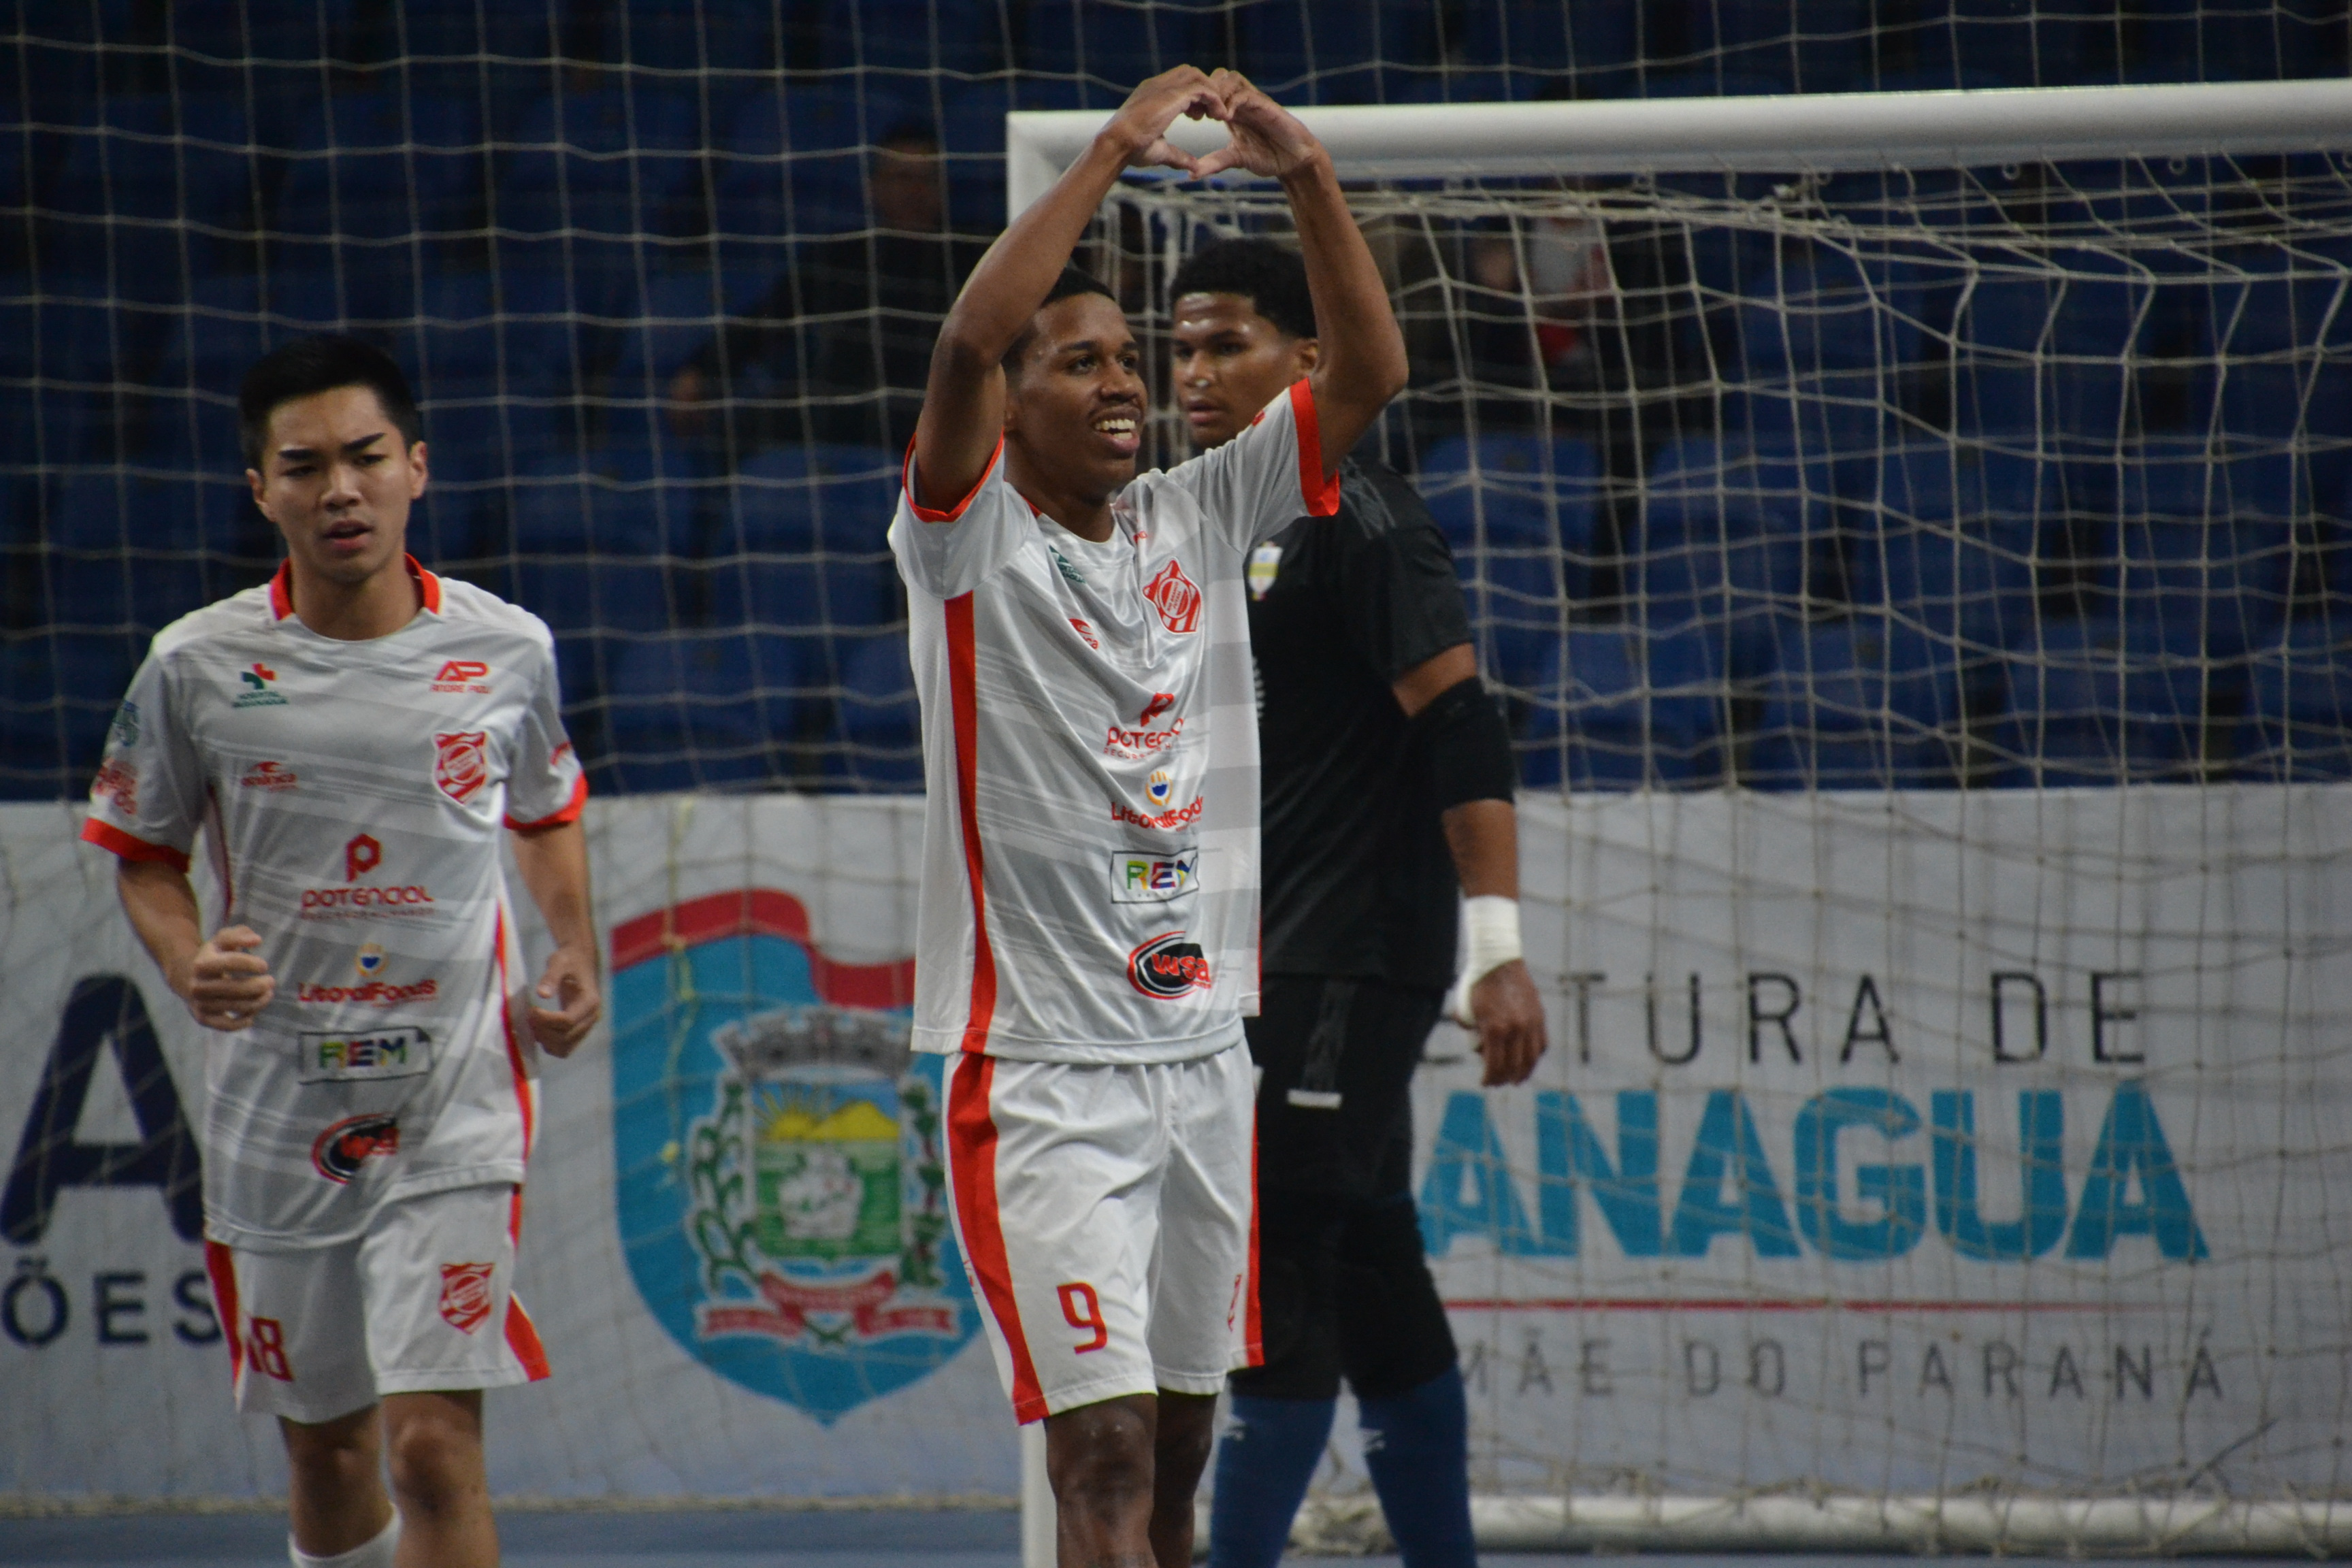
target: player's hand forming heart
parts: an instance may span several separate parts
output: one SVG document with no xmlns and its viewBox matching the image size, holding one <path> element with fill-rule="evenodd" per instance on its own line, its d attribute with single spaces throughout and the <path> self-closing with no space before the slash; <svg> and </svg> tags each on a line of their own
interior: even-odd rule
<svg viewBox="0 0 2352 1568">
<path fill-rule="evenodd" d="M 1227 124 L 1230 143 L 1197 161 L 1190 170 L 1195 178 L 1205 178 L 1235 166 L 1264 177 L 1285 179 L 1310 166 L 1324 153 L 1320 142 L 1306 126 L 1238 72 L 1221 68 L 1209 79 L 1212 91 L 1223 109 L 1216 115 Z"/>
<path fill-rule="evenodd" d="M 570 1056 L 601 1017 L 601 998 L 594 954 L 560 947 L 551 956 L 541 978 L 535 989 L 537 997 L 556 1002 L 554 1010 L 535 1005 L 529 1010 L 529 1026 L 537 1043 L 558 1058 Z"/>
<path fill-rule="evenodd" d="M 241 925 L 223 929 L 199 947 L 174 987 L 201 1026 L 230 1033 L 248 1027 L 253 1018 L 274 997 L 275 983 L 266 962 L 256 952 L 263 940 L 254 930 Z"/>
<path fill-rule="evenodd" d="M 1490 971 L 1471 989 L 1470 1007 L 1476 1025 L 1484 1068 L 1482 1083 L 1488 1088 L 1526 1082 L 1547 1048 L 1547 1027 L 1539 996 L 1524 961 L 1515 959 Z"/>
<path fill-rule="evenodd" d="M 1104 134 L 1115 137 L 1124 147 L 1129 166 L 1167 166 L 1198 175 L 1202 162 L 1167 140 L 1166 132 L 1179 117 L 1223 119 L 1225 105 L 1213 89 L 1210 76 L 1190 65 L 1178 67 L 1141 82 L 1105 128 Z"/>
</svg>

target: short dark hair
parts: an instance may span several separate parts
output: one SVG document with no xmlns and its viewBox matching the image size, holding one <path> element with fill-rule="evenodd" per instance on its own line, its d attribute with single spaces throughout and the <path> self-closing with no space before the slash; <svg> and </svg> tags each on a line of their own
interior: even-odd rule
<svg viewBox="0 0 2352 1568">
<path fill-rule="evenodd" d="M 379 346 L 342 334 L 324 334 L 297 339 L 272 351 L 253 364 L 244 376 L 238 398 L 243 451 L 249 467 L 260 469 L 271 416 L 278 406 L 294 400 L 346 386 L 363 385 L 372 390 L 407 447 L 422 439 L 422 422 L 414 395 L 396 362 Z"/>
<path fill-rule="evenodd" d="M 1040 311 L 1059 300 L 1083 295 L 1099 295 L 1117 302 L 1116 295 L 1104 282 L 1075 265 L 1066 265 L 1037 308 Z M 1016 370 L 1030 346 L 1034 334 L 1033 311 L 1032 324 L 1026 325 L 1007 351 L 1002 363 L 1007 373 Z"/>
<path fill-rule="evenodd" d="M 1169 287 L 1169 305 L 1191 293 L 1228 294 L 1248 298 L 1256 312 L 1290 338 L 1313 339 L 1318 336 L 1314 308 L 1304 261 L 1297 251 L 1261 237 L 1221 239 L 1192 254 L 1180 265 Z"/>
</svg>

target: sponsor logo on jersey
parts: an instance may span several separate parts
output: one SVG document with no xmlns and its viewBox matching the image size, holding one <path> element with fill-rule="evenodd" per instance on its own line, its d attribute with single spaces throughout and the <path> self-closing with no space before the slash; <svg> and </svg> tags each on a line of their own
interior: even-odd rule
<svg viewBox="0 0 2352 1568">
<path fill-rule="evenodd" d="M 131 747 L 137 745 L 141 732 L 141 715 L 136 702 L 126 698 L 119 706 L 110 728 L 110 738 L 113 744 L 121 747 Z"/>
<path fill-rule="evenodd" d="M 1107 755 L 1131 760 L 1150 755 L 1172 746 L 1184 726 L 1185 721 L 1180 716 L 1163 730 L 1124 729 L 1115 724 L 1108 728 L 1104 751 Z"/>
<path fill-rule="evenodd" d="M 1142 994 L 1159 1000 L 1177 1000 L 1195 991 L 1209 991 L 1213 983 L 1210 964 L 1199 944 L 1189 941 L 1183 931 L 1173 931 L 1150 938 L 1132 951 L 1127 965 L 1130 984 Z"/>
<path fill-rule="evenodd" d="M 379 943 L 372 942 L 362 944 L 357 951 L 354 960 L 354 969 L 364 977 L 373 976 L 381 972 L 386 961 L 385 949 Z"/>
<path fill-rule="evenodd" d="M 1157 692 L 1148 700 L 1139 716 L 1138 724 L 1148 727 L 1153 720 L 1174 707 L 1176 700 L 1174 694 L 1167 692 Z"/>
<path fill-rule="evenodd" d="M 488 781 L 485 731 L 436 733 L 433 737 L 436 751 L 434 783 L 453 800 L 462 804 L 479 792 Z"/>
<path fill-rule="evenodd" d="M 1165 807 L 1172 796 L 1172 777 L 1165 769 L 1153 771 L 1146 784 L 1146 795 L 1154 805 Z"/>
<path fill-rule="evenodd" d="M 1075 586 L 1083 587 L 1087 585 L 1087 580 L 1058 551 L 1048 545 L 1048 552 L 1059 574 L 1066 582 Z"/>
<path fill-rule="evenodd" d="M 1264 599 L 1275 584 L 1283 552 L 1282 545 L 1275 542 L 1265 542 L 1255 547 L 1249 557 L 1246 569 L 1246 585 L 1253 601 Z"/>
<path fill-rule="evenodd" d="M 437 979 L 430 976 L 412 984 L 397 984 L 381 981 L 370 981 L 349 986 L 304 983 L 298 987 L 297 999 L 300 1003 L 323 1005 L 357 1004 L 389 1006 L 437 998 Z"/>
<path fill-rule="evenodd" d="M 300 897 L 301 918 L 311 919 L 372 915 L 419 913 L 436 901 L 424 885 L 363 885 L 355 887 L 305 889 Z"/>
<path fill-rule="evenodd" d="M 431 1041 L 425 1031 L 410 1026 L 370 1031 L 301 1032 L 297 1076 L 301 1082 L 369 1081 L 422 1075 L 431 1070 Z"/>
<path fill-rule="evenodd" d="M 1100 645 L 1085 620 L 1071 616 L 1069 623 L 1091 649 L 1100 651 Z"/>
<path fill-rule="evenodd" d="M 1143 590 L 1145 597 L 1155 608 L 1168 631 L 1186 635 L 1198 629 L 1203 599 L 1199 588 L 1186 576 L 1178 562 L 1171 558 L 1150 580 Z"/>
<path fill-rule="evenodd" d="M 467 1335 L 475 1332 L 490 1315 L 493 1306 L 493 1265 L 487 1261 L 439 1265 L 443 1282 L 439 1304 L 439 1314 L 452 1326 Z"/>
<path fill-rule="evenodd" d="M 487 680 L 491 669 L 488 664 L 479 661 L 450 659 L 445 662 L 429 685 L 434 692 L 463 692 L 488 693 L 491 689 Z"/>
<path fill-rule="evenodd" d="M 118 811 L 130 817 L 137 815 L 137 773 L 135 765 L 129 758 L 110 758 L 102 763 L 92 783 L 91 793 L 94 798 L 110 800 Z"/>
<path fill-rule="evenodd" d="M 243 709 L 288 704 L 288 700 L 272 688 L 278 675 L 257 660 L 248 668 L 238 672 L 238 679 L 245 689 L 237 694 L 233 702 L 235 708 Z"/>
<path fill-rule="evenodd" d="M 1150 814 L 1139 812 L 1118 801 L 1110 803 L 1110 816 L 1115 823 L 1162 830 L 1190 826 L 1200 818 L 1204 807 L 1203 797 L 1197 796 L 1186 805 Z"/>
<path fill-rule="evenodd" d="M 396 1154 L 400 1148 L 398 1118 L 385 1113 L 364 1113 L 339 1121 L 320 1134 L 312 1148 L 312 1163 L 320 1173 L 339 1184 L 347 1184 L 359 1173 L 363 1162 L 369 1158 Z"/>
<path fill-rule="evenodd" d="M 360 834 L 348 840 L 346 846 L 346 882 L 353 881 L 360 876 L 379 868 L 383 860 L 381 843 L 369 835 Z"/>
<path fill-rule="evenodd" d="M 289 790 L 299 786 L 299 774 L 280 761 L 265 760 L 257 763 L 241 777 L 239 783 L 242 787 L 272 790 Z"/>
<path fill-rule="evenodd" d="M 1165 903 L 1191 895 L 1198 887 L 1199 851 L 1189 849 L 1159 853 L 1119 851 L 1110 856 L 1110 896 L 1113 902 L 1124 904 Z"/>
</svg>

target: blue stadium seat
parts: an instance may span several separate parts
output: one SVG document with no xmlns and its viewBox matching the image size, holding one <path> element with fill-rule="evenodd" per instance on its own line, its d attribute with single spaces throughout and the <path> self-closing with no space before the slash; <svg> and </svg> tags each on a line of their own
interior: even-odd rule
<svg viewBox="0 0 2352 1568">
<path fill-rule="evenodd" d="M 1781 91 L 1836 91 L 1851 86 L 1863 71 L 1871 40 L 1874 8 L 1864 0 L 1687 0 L 1682 5 L 1685 48 L 1722 71 L 1769 78 Z"/>
<path fill-rule="evenodd" d="M 2278 639 L 2256 650 L 2251 662 L 2248 702 L 2236 738 L 2239 777 L 2276 782 L 2352 780 L 2352 643 L 2344 622 L 2314 616 L 2291 624 Z"/>
<path fill-rule="evenodd" d="M 2124 434 L 2130 372 L 2126 357 L 2145 333 L 2148 284 L 2111 275 L 2119 263 L 2112 257 L 2086 251 L 2060 251 L 2052 258 L 2068 276 L 1979 278 L 1959 310 L 1953 353 L 1958 425 L 1964 435 L 2053 428 L 2074 448 L 2112 447 Z"/>
<path fill-rule="evenodd" d="M 612 393 L 616 398 L 664 397 L 671 375 L 717 331 L 723 305 L 719 277 L 708 269 L 655 274 L 646 279 L 631 316 L 618 331 L 619 353 L 612 375 Z"/>
<path fill-rule="evenodd" d="M 609 290 L 658 262 L 661 247 L 649 242 L 655 237 L 685 233 L 694 204 L 677 199 L 698 194 L 705 153 L 698 106 L 690 96 L 638 81 L 627 87 L 555 94 L 523 113 L 516 128 L 517 144 L 508 148 L 491 205 L 491 222 L 555 249 L 574 278 Z"/>
<path fill-rule="evenodd" d="M 1423 493 L 1454 552 L 1468 595 L 1484 668 L 1513 687 L 1528 687 L 1549 666 L 1559 631 L 1572 607 L 1588 596 L 1600 477 L 1599 456 L 1581 440 L 1490 434 L 1475 438 L 1451 437 L 1432 448 L 1420 469 Z"/>
<path fill-rule="evenodd" d="M 1640 55 L 1639 9 L 1612 0 L 1473 0 L 1460 8 L 1459 65 L 1469 73 L 1490 73 L 1498 79 L 1494 98 L 1533 98 L 1563 77 L 1589 96 L 1612 96 L 1627 90 L 1633 83 L 1634 64 Z M 1468 94 L 1454 93 L 1455 100 L 1471 100 Z"/>
<path fill-rule="evenodd" d="M 1953 784 L 1961 763 L 1967 698 L 1962 666 L 1953 646 L 1891 618 L 1867 615 L 1815 627 L 1785 646 L 1783 665 L 1765 684 L 1762 710 L 1741 781 L 1762 789 L 1937 788 Z"/>
<path fill-rule="evenodd" d="M 89 781 L 68 779 L 63 769 L 61 728 L 56 705 L 57 681 L 47 637 L 0 638 L 0 799 L 28 800 L 67 798 Z"/>
<path fill-rule="evenodd" d="M 299 143 L 277 200 L 272 228 L 289 239 L 352 238 L 386 240 L 472 229 L 481 225 L 486 163 L 478 110 L 464 100 L 408 95 L 388 90 L 335 95 L 299 132 Z"/>
<path fill-rule="evenodd" d="M 820 58 L 824 67 L 836 71 L 857 68 L 899 73 L 940 72 L 970 77 L 1003 68 L 1003 10 L 996 4 L 940 5 L 933 0 L 824 0 L 818 18 Z M 1033 6 L 1028 26 L 1034 31 L 1042 6 Z M 925 85 L 918 79 L 909 84 L 919 89 Z"/>
<path fill-rule="evenodd" d="M 2048 509 L 2054 505 L 2047 465 L 2006 451 L 1932 443 L 1891 448 L 1880 458 L 1869 490 L 1851 498 L 1865 516 L 1850 540 L 1849 564 L 1854 600 L 1944 637 L 1979 647 L 2002 647 L 2028 635 L 2032 623 L 2040 539 Z"/>
<path fill-rule="evenodd" d="M 1921 69 L 1942 74 L 1987 72 L 2013 86 L 2067 85 L 2095 78 L 2102 61 L 2109 67 L 2105 80 L 2114 80 L 2112 50 L 2103 50 L 2098 29 L 2064 7 L 2022 4 L 2020 0 L 1916 0 L 1911 34 L 1915 61 Z M 2115 31 L 2111 15 L 2105 29 L 2109 39 Z"/>
<path fill-rule="evenodd" d="M 888 132 L 900 111 L 894 100 L 866 97 L 840 86 L 811 86 L 786 93 L 753 92 L 737 106 L 714 172 L 718 195 L 716 226 L 721 236 L 775 240 L 852 230 L 865 226 L 864 149 Z"/>
<path fill-rule="evenodd" d="M 2004 664 L 2008 711 L 1991 733 L 2002 759 L 1998 781 L 2011 785 L 2063 786 L 2192 780 L 2201 774 L 2204 743 L 2205 665 L 2195 647 L 2167 640 L 2165 628 L 2148 620 L 2096 618 L 2043 622 L 2037 646 L 2014 649 Z"/>
<path fill-rule="evenodd" d="M 890 791 L 920 790 L 924 780 L 919 707 L 912 679 L 906 636 L 891 631 L 860 640 L 841 661 L 842 686 L 835 699 L 835 721 L 844 745 L 828 759 L 827 773 L 866 788 Z"/>
<path fill-rule="evenodd" d="M 2271 637 L 2286 617 L 2292 580 L 2296 478 L 2291 454 L 2215 451 L 2200 439 L 2149 439 L 2130 450 L 2123 466 L 2120 516 L 2098 520 L 2092 553 L 2095 588 L 2111 596 L 2120 613 L 2156 624 L 2167 644 L 2196 649 L 2215 659 L 2230 660 Z"/>
<path fill-rule="evenodd" d="M 1439 58 L 1435 8 L 1408 0 L 1245 0 L 1235 8 L 1242 69 L 1285 101 L 1309 104 L 1410 101 L 1433 81 Z"/>
<path fill-rule="evenodd" d="M 794 734 L 799 716 L 792 651 L 785 644 L 737 630 L 647 638 L 628 643 L 609 660 L 611 677 L 606 694 L 606 731 L 614 756 L 613 770 L 625 790 L 673 790 L 764 782 L 775 773 L 771 749 Z"/>
<path fill-rule="evenodd" d="M 1076 79 L 1076 101 L 1053 107 L 1118 107 L 1135 83 L 1182 63 L 1223 58 L 1221 18 L 1212 6 L 1198 0 L 1148 6 L 1109 5 L 1092 0 L 1034 0 L 1028 8 L 1021 64 L 1026 73 Z"/>
<path fill-rule="evenodd" d="M 1727 637 L 1734 668 L 1744 671 L 1756 662 L 1754 646 L 1776 617 L 1805 618 L 1843 603 L 1832 523 L 1833 493 L 1830 465 L 1771 447 L 1685 439 L 1661 449 L 1645 489 L 1643 531 L 1631 574 L 1641 596 L 1643 617 L 1651 626 L 1712 625 L 1717 637 Z"/>
<path fill-rule="evenodd" d="M 1624 627 L 1571 627 L 1555 654 L 1556 663 L 1539 682 L 1517 745 L 1524 786 L 1578 790 L 1685 789 L 1711 787 L 1724 777 L 1723 737 L 1729 724 L 1730 686 L 1718 643 L 1696 629 L 1660 633 Z"/>
<path fill-rule="evenodd" d="M 604 53 L 607 58 L 651 71 L 690 72 L 717 68 L 725 72 L 755 72 L 772 68 L 776 62 L 778 8 L 751 0 L 698 0 L 688 6 L 668 0 L 629 0 L 606 14 L 607 37 Z M 724 91 L 727 77 L 709 79 L 717 89 Z"/>
</svg>

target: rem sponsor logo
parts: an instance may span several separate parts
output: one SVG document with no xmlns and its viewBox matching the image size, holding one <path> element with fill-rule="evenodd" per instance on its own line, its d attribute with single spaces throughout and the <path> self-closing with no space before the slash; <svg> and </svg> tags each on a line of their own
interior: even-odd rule
<svg viewBox="0 0 2352 1568">
<path fill-rule="evenodd" d="M 257 661 L 236 674 L 242 689 L 232 701 L 235 708 L 245 709 L 288 704 L 288 700 L 274 689 L 278 675 L 263 663 Z"/>
<path fill-rule="evenodd" d="M 1125 904 L 1165 903 L 1191 895 L 1199 886 L 1199 850 L 1189 848 L 1163 853 L 1115 852 L 1110 858 L 1110 897 L 1114 902 Z"/>
<path fill-rule="evenodd" d="M 1204 797 L 1197 796 L 1188 805 L 1151 814 L 1139 812 L 1121 802 L 1114 801 L 1109 805 L 1112 821 L 1130 826 L 1164 830 L 1191 826 L 1200 818 L 1204 809 Z"/>
<path fill-rule="evenodd" d="M 1171 558 L 1147 584 L 1142 593 L 1158 613 L 1165 627 L 1173 634 L 1191 634 L 1199 628 L 1202 602 L 1202 591 L 1186 576 L 1178 562 Z"/>
<path fill-rule="evenodd" d="M 379 981 L 363 982 L 351 986 L 303 984 L 298 989 L 297 1001 L 306 1004 L 329 1005 L 352 1004 L 390 1006 L 438 998 L 437 979 L 430 976 L 411 984 L 400 984 Z"/>
<path fill-rule="evenodd" d="M 299 1036 L 299 1080 L 307 1083 L 338 1081 L 369 1081 L 418 1076 L 430 1071 L 432 1059 L 430 1037 L 425 1031 L 410 1026 L 364 1031 L 303 1032 Z"/>
<path fill-rule="evenodd" d="M 326 1129 L 313 1143 L 312 1163 L 320 1174 L 340 1184 L 347 1184 L 358 1174 L 366 1159 L 396 1155 L 400 1148 L 399 1123 L 395 1116 L 380 1113 L 365 1113 L 342 1120 Z"/>
<path fill-rule="evenodd" d="M 91 794 L 93 799 L 111 801 L 115 808 L 124 816 L 136 817 L 137 812 L 137 771 L 134 763 L 129 758 L 116 757 L 103 763 L 93 780 Z"/>
<path fill-rule="evenodd" d="M 239 783 L 242 787 L 278 791 L 296 789 L 299 784 L 299 773 L 280 761 L 265 760 L 257 763 L 241 776 Z"/>
<path fill-rule="evenodd" d="M 1115 724 L 1108 728 L 1104 751 L 1105 755 L 1131 760 L 1149 756 L 1172 747 L 1182 731 L 1185 720 L 1178 716 L 1166 729 L 1153 730 L 1147 728 L 1127 729 Z"/>
<path fill-rule="evenodd" d="M 486 694 L 492 689 L 488 682 L 490 668 L 486 662 L 451 659 L 445 662 L 430 683 L 430 690 L 438 693 L 469 692 Z"/>
<path fill-rule="evenodd" d="M 1210 991 L 1213 984 L 1212 968 L 1200 945 L 1189 940 L 1184 931 L 1173 931 L 1152 937 L 1133 950 L 1128 962 L 1128 973 L 1131 984 L 1139 994 L 1156 1000 L 1179 1000 L 1192 993 Z"/>
</svg>

